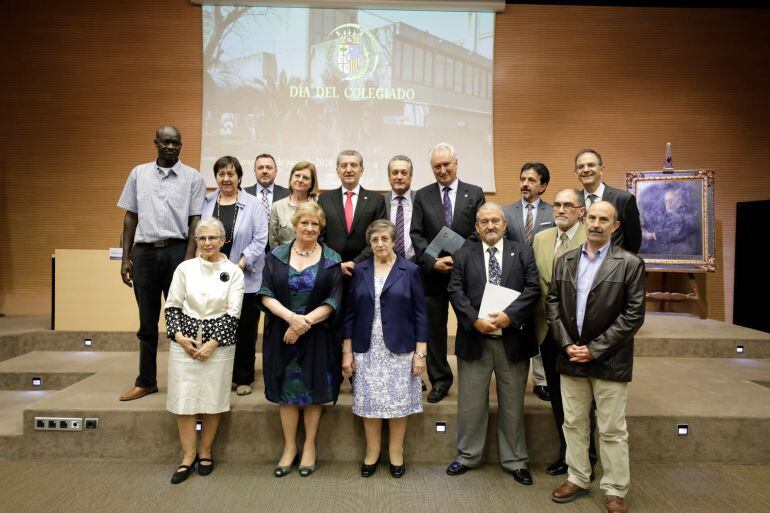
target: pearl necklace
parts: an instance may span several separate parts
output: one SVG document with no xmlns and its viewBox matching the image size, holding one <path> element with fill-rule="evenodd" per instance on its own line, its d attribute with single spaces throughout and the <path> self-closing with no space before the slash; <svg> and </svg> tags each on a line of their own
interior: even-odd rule
<svg viewBox="0 0 770 513">
<path fill-rule="evenodd" d="M 298 250 L 296 246 L 296 241 L 292 246 L 292 251 L 299 256 L 305 257 L 309 256 L 314 252 L 318 245 L 316 242 L 313 246 L 313 247 L 306 251 L 302 251 Z"/>
</svg>

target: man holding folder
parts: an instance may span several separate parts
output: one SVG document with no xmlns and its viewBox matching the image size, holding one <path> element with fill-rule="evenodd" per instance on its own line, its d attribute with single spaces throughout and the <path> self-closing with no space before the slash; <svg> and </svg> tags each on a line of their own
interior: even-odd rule
<svg viewBox="0 0 770 513">
<path fill-rule="evenodd" d="M 476 229 L 482 241 L 471 241 L 455 253 L 448 289 L 450 300 L 457 316 L 456 353 L 458 360 L 458 397 L 457 458 L 447 469 L 448 475 L 460 475 L 480 465 L 485 442 L 489 411 L 488 391 L 493 371 L 496 379 L 498 403 L 498 449 L 502 467 L 511 473 L 517 482 L 530 486 L 533 482 L 529 470 L 524 428 L 523 405 L 530 360 L 538 351 L 532 320 L 535 304 L 540 294 L 539 278 L 533 251 L 527 244 L 504 239 L 507 223 L 502 210 L 497 204 L 487 203 L 479 208 L 476 217 Z M 486 312 L 486 304 L 494 305 Z"/>
</svg>

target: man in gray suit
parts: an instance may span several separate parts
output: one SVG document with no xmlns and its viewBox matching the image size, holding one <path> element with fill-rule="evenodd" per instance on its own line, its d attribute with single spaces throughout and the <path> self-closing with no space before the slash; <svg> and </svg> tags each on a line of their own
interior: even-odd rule
<svg viewBox="0 0 770 513">
<path fill-rule="evenodd" d="M 600 456 L 604 473 L 599 486 L 605 494 L 608 513 L 627 513 L 625 499 L 630 483 L 628 436 L 625 414 L 628 385 L 632 378 L 634 336 L 645 320 L 645 271 L 643 261 L 636 255 L 610 242 L 613 232 L 619 228 L 618 215 L 613 205 L 605 201 L 597 201 L 588 208 L 584 224 L 587 238 L 585 244 L 556 260 L 546 302 L 547 319 L 555 341 L 560 349 L 557 360 L 564 414 L 563 430 L 567 446 L 568 479 L 551 494 L 555 502 L 566 503 L 588 493 L 591 470 L 588 453 L 589 435 L 589 413 L 593 400 L 596 405 L 596 415 L 600 436 Z"/>
<path fill-rule="evenodd" d="M 384 194 L 387 217 L 396 227 L 396 238 L 394 248 L 396 254 L 412 262 L 416 261 L 415 253 L 409 233 L 410 231 L 415 192 L 410 189 L 413 176 L 413 164 L 409 157 L 402 155 L 393 156 L 388 165 L 388 178 L 391 190 Z"/>
<path fill-rule="evenodd" d="M 520 182 L 521 200 L 513 203 L 503 208 L 508 223 L 506 237 L 511 240 L 525 243 L 532 246 L 535 234 L 541 231 L 554 226 L 552 206 L 541 199 L 541 195 L 546 191 L 550 178 L 549 169 L 541 162 L 528 162 L 522 166 L 520 174 Z M 541 357 L 539 354 L 532 358 L 533 391 L 542 401 L 550 401 L 550 394 Z"/>
</svg>

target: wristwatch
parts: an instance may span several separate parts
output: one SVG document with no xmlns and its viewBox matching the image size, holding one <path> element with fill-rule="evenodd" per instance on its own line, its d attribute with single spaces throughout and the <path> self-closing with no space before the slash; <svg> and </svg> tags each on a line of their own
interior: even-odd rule
<svg viewBox="0 0 770 513">
<path fill-rule="evenodd" d="M 426 353 L 418 352 L 413 353 L 420 358 L 424 358 L 428 355 Z"/>
</svg>

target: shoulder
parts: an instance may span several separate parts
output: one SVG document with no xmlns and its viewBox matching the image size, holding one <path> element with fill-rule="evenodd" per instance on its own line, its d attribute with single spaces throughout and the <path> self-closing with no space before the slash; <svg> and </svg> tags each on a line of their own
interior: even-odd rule
<svg viewBox="0 0 770 513">
<path fill-rule="evenodd" d="M 461 189 L 467 192 L 472 192 L 479 195 L 483 197 L 484 195 L 483 189 L 479 186 L 468 183 L 462 181 L 458 181 L 458 191 Z"/>
<path fill-rule="evenodd" d="M 342 262 L 342 259 L 339 253 L 338 253 L 326 244 L 321 244 L 322 248 L 322 259 L 324 263 L 324 267 L 327 268 Z"/>
<path fill-rule="evenodd" d="M 504 251 L 516 253 L 520 255 L 533 255 L 533 250 L 529 245 L 525 243 L 508 239 L 504 239 L 503 243 Z"/>
<path fill-rule="evenodd" d="M 257 195 L 256 194 L 256 189 L 257 185 L 255 183 L 254 185 L 246 187 L 243 188 L 244 191 L 253 196 Z"/>
<path fill-rule="evenodd" d="M 626 191 L 609 186 L 605 184 L 605 194 L 611 198 L 613 197 L 618 199 L 625 200 L 629 199 L 632 195 Z"/>
<path fill-rule="evenodd" d="M 518 201 L 516 201 L 502 207 L 504 214 L 508 214 L 512 213 L 516 210 L 521 208 L 521 203 Z"/>
<path fill-rule="evenodd" d="M 207 194 L 204 198 L 204 203 L 215 202 L 219 191 L 215 190 Z"/>
<path fill-rule="evenodd" d="M 539 241 L 540 242 L 550 237 L 554 236 L 556 231 L 559 228 L 555 226 L 540 231 L 535 234 L 533 244 Z"/>
<path fill-rule="evenodd" d="M 179 172 L 188 178 L 194 181 L 198 181 L 202 182 L 204 181 L 202 175 L 196 169 L 189 166 L 179 161 L 180 166 L 179 167 Z"/>
<path fill-rule="evenodd" d="M 464 260 L 470 257 L 472 254 L 477 253 L 481 254 L 482 250 L 481 242 L 477 241 L 472 241 L 462 246 L 462 247 L 454 253 L 453 258 L 455 260 Z"/>
<path fill-rule="evenodd" d="M 431 191 L 437 187 L 435 183 L 431 183 L 423 187 L 416 191 L 415 196 L 415 200 L 417 201 L 425 197 L 430 194 Z"/>
<path fill-rule="evenodd" d="M 362 187 L 360 189 L 360 195 L 364 195 L 367 197 L 372 197 L 375 201 L 380 202 L 380 201 L 384 202 L 384 198 L 382 194 L 380 192 L 373 190 L 366 189 Z"/>
<path fill-rule="evenodd" d="M 551 212 L 553 208 L 552 205 L 546 202 L 541 200 L 539 206 L 540 209 L 551 210 Z"/>
</svg>

